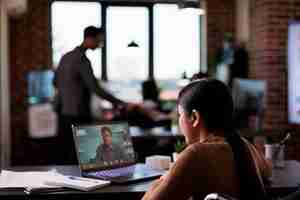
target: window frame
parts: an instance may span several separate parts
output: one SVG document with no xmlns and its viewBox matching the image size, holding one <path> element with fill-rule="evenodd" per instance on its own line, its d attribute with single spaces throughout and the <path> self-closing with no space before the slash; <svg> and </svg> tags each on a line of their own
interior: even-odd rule
<svg viewBox="0 0 300 200">
<path fill-rule="evenodd" d="M 101 6 L 101 26 L 105 32 L 105 39 L 104 48 L 102 48 L 101 78 L 102 81 L 109 81 L 107 71 L 107 33 L 106 29 L 107 25 L 107 9 L 109 6 L 128 7 L 146 7 L 149 11 L 149 49 L 148 53 L 149 58 L 148 65 L 148 79 L 155 79 L 154 72 L 154 28 L 154 4 L 175 4 L 179 1 L 175 0 L 155 0 L 151 1 L 147 0 L 143 0 L 139 2 L 131 2 L 130 0 L 124 1 L 116 1 L 94 0 L 48 0 L 49 6 L 49 20 L 52 25 L 52 14 L 51 10 L 53 2 L 60 2 L 58 1 L 67 2 L 88 2 L 99 3 Z M 203 72 L 207 72 L 206 61 L 204 54 L 206 46 L 205 39 L 204 35 L 207 35 L 203 32 L 206 31 L 204 25 L 204 21 L 207 17 L 199 15 L 200 21 L 200 33 L 199 37 L 200 41 L 199 48 L 200 46 L 200 53 L 199 57 L 200 61 L 199 71 Z M 53 66 L 53 61 L 52 57 L 53 53 L 52 42 L 52 26 L 50 25 L 49 29 L 50 33 L 49 36 L 50 46 L 49 46 L 51 54 L 51 60 L 50 62 Z"/>
</svg>

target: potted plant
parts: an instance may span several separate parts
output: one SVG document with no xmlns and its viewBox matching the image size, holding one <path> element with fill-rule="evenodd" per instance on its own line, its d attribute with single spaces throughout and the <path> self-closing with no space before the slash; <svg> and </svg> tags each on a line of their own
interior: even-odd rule
<svg viewBox="0 0 300 200">
<path fill-rule="evenodd" d="M 172 119 L 171 124 L 171 130 L 172 134 L 178 134 L 178 116 L 177 111 L 178 113 L 177 109 L 174 109 L 171 114 L 170 117 L 171 115 L 171 121 Z"/>
<path fill-rule="evenodd" d="M 172 156 L 173 156 L 173 161 L 174 163 L 177 159 L 179 154 L 180 153 L 185 149 L 186 145 L 184 141 L 178 140 L 175 144 L 174 146 L 175 150 L 175 151 Z"/>
</svg>

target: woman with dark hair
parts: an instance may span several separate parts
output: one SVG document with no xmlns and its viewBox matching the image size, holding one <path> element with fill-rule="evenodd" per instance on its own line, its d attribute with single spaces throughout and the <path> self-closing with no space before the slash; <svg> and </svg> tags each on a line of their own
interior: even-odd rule
<svg viewBox="0 0 300 200">
<path fill-rule="evenodd" d="M 191 197 L 195 200 L 202 200 L 208 193 L 223 193 L 244 200 L 261 200 L 266 199 L 266 194 L 263 182 L 263 177 L 269 176 L 271 171 L 266 161 L 256 150 L 253 145 L 249 143 L 238 135 L 234 128 L 233 121 L 233 101 L 229 90 L 222 82 L 212 79 L 202 79 L 192 82 L 181 90 L 178 101 L 179 124 L 188 146 L 181 154 L 168 173 L 158 180 L 153 185 L 143 198 L 143 200 L 162 200 L 166 199 L 179 200 L 186 200 Z"/>
<path fill-rule="evenodd" d="M 210 76 L 206 73 L 201 72 L 193 74 L 191 78 L 189 79 L 192 81 L 194 81 L 200 79 L 207 78 Z"/>
</svg>

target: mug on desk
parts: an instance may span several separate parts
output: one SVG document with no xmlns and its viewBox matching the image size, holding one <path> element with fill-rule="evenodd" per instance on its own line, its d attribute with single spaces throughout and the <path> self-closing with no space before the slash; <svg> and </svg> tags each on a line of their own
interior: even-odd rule
<svg viewBox="0 0 300 200">
<path fill-rule="evenodd" d="M 265 155 L 266 159 L 271 160 L 273 165 L 273 167 L 278 168 L 283 168 L 285 166 L 285 162 L 284 151 L 285 147 L 284 145 L 274 144 L 266 144 L 265 147 Z"/>
</svg>

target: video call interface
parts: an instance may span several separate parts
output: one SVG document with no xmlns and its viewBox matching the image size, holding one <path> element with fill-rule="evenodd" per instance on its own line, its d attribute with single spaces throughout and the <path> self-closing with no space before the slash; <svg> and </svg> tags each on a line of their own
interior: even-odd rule
<svg viewBox="0 0 300 200">
<path fill-rule="evenodd" d="M 130 137 L 128 130 L 127 124 L 112 124 L 106 125 L 86 127 L 81 127 L 76 130 L 77 150 L 80 164 L 82 165 L 84 169 L 94 168 L 96 167 L 103 168 L 112 166 L 121 165 L 134 162 L 135 155 Z"/>
</svg>

